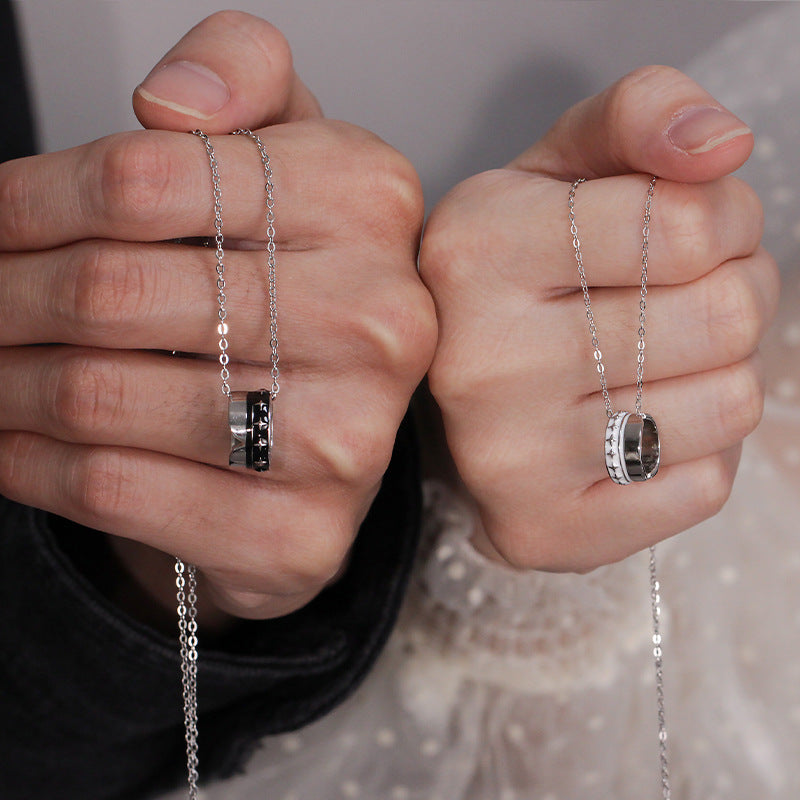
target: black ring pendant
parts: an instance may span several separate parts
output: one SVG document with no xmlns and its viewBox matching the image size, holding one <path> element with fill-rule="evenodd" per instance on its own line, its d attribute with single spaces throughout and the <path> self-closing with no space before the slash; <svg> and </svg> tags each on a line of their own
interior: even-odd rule
<svg viewBox="0 0 800 800">
<path fill-rule="evenodd" d="M 273 423 L 270 391 L 262 389 L 257 391 L 245 392 L 231 392 L 228 413 L 231 436 L 231 444 L 229 458 L 229 465 L 259 471 L 268 471 L 270 467 L 270 453 L 273 441 Z"/>
</svg>

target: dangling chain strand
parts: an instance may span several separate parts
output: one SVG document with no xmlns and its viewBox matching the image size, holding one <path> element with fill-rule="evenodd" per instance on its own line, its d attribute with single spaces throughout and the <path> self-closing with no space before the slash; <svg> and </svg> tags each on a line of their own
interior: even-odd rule
<svg viewBox="0 0 800 800">
<path fill-rule="evenodd" d="M 656 183 L 656 177 L 652 177 L 649 184 L 645 204 L 642 233 L 641 282 L 641 289 L 639 305 L 640 309 L 637 350 L 637 389 L 635 405 L 635 410 L 638 415 L 642 416 L 642 402 L 645 340 L 646 305 L 648 270 L 649 228 L 651 216 L 652 201 Z"/>
<path fill-rule="evenodd" d="M 266 243 L 268 275 L 268 306 L 270 325 L 271 374 L 272 384 L 270 391 L 271 398 L 274 402 L 280 390 L 278 381 L 279 375 L 279 367 L 277 311 L 276 272 L 276 257 L 274 199 L 273 175 L 270 158 L 260 137 L 248 129 L 238 129 L 233 131 L 233 135 L 243 135 L 252 139 L 258 148 L 264 171 L 266 203 L 267 239 Z"/>
<path fill-rule="evenodd" d="M 657 573 L 656 546 L 651 546 L 649 550 L 650 595 L 651 599 L 653 631 L 653 650 L 657 705 L 658 735 L 662 793 L 663 800 L 671 800 L 671 794 L 667 746 L 668 733 L 666 724 L 663 667 L 663 637 L 661 631 L 661 607 L 660 584 Z M 642 415 L 642 402 L 645 336 L 647 282 L 648 274 L 648 255 L 652 202 L 657 178 L 652 177 L 648 189 L 645 205 L 642 234 L 642 262 L 639 337 L 637 359 L 637 382 L 636 413 Z"/>
<path fill-rule="evenodd" d="M 568 203 L 570 230 L 590 332 L 596 366 L 599 376 L 607 417 L 611 418 L 614 414 L 613 407 L 608 390 L 605 369 L 599 344 L 599 340 L 590 299 L 589 290 L 584 268 L 582 250 L 575 217 L 575 195 L 578 185 L 587 182 L 584 177 L 573 182 L 570 189 Z M 635 410 L 638 415 L 642 415 L 642 402 L 644 359 L 646 328 L 646 304 L 648 269 L 649 228 L 652 204 L 656 181 L 655 175 L 650 181 L 648 188 L 643 219 L 642 238 L 640 310 L 637 349 L 637 382 Z"/>
<path fill-rule="evenodd" d="M 650 592 L 652 612 L 653 634 L 652 638 L 657 702 L 658 734 L 662 792 L 663 800 L 671 800 L 671 795 L 667 749 L 667 741 L 668 737 L 666 723 L 663 672 L 663 638 L 661 632 L 661 608 L 660 583 L 657 576 L 656 549 L 653 545 L 649 551 Z"/>
<path fill-rule="evenodd" d="M 188 792 L 189 800 L 198 800 L 198 769 L 197 678 L 198 644 L 197 631 L 197 592 L 196 569 L 194 565 L 185 565 L 181 559 L 177 558 L 175 563 L 177 595 L 177 604 L 184 716 L 184 726 L 186 746 Z"/>
<path fill-rule="evenodd" d="M 222 392 L 226 397 L 230 397 L 231 391 L 229 384 L 230 373 L 228 369 L 229 359 L 227 352 L 228 346 L 227 335 L 228 331 L 226 302 L 227 298 L 225 292 L 226 287 L 224 257 L 224 245 L 222 213 L 222 200 L 221 183 L 218 163 L 213 145 L 207 134 L 199 130 L 191 132 L 202 139 L 205 145 L 209 160 L 213 185 L 215 241 L 216 247 L 215 251 L 218 295 L 217 294 L 219 323 L 216 329 L 220 337 L 218 344 L 220 351 L 219 362 L 221 366 L 220 375 Z"/>
<path fill-rule="evenodd" d="M 652 616 L 652 637 L 657 707 L 658 735 L 662 800 L 671 800 L 671 794 L 667 745 L 668 736 L 666 723 L 663 669 L 663 637 L 661 631 L 661 607 L 660 584 L 657 574 L 656 547 L 652 546 L 649 550 L 650 595 Z M 570 230 L 591 337 L 606 413 L 609 419 L 615 415 L 608 390 L 603 361 L 584 268 L 582 251 L 575 218 L 575 195 L 577 187 L 587 180 L 582 177 L 571 184 L 568 200 Z M 641 285 L 639 305 L 639 322 L 637 347 L 636 392 L 635 412 L 642 417 L 642 404 L 646 323 L 646 305 L 648 270 L 648 254 L 652 203 L 657 179 L 654 175 L 649 181 L 643 217 L 641 259 Z"/>
<path fill-rule="evenodd" d="M 599 340 L 590 299 L 588 286 L 584 269 L 582 251 L 575 218 L 575 193 L 578 185 L 587 181 L 584 177 L 577 180 L 571 185 L 568 202 L 570 229 L 579 275 L 587 317 L 589 325 L 596 366 L 599 376 L 607 417 L 611 418 L 614 412 L 608 390 L 601 350 L 599 344 Z"/>
<path fill-rule="evenodd" d="M 197 665 L 198 661 L 197 588 L 196 567 L 177 557 L 175 565 L 177 594 L 177 603 L 186 749 L 188 794 L 189 800 L 197 800 L 199 775 L 198 736 Z M 191 132 L 203 140 L 208 156 L 212 179 L 215 238 L 216 278 L 218 313 L 219 354 L 221 391 L 231 401 L 228 347 L 227 301 L 225 276 L 221 181 L 218 162 L 213 144 L 207 134 L 199 129 Z M 248 135 L 258 147 L 264 171 L 266 199 L 268 290 L 269 301 L 271 380 L 270 399 L 274 400 L 279 392 L 279 368 L 276 283 L 276 258 L 273 172 L 269 156 L 259 136 L 246 129 L 237 129 L 234 134 Z"/>
</svg>

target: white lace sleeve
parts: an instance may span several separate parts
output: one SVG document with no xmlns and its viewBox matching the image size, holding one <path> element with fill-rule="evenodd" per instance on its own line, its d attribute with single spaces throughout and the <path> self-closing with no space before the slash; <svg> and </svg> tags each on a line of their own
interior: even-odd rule
<svg viewBox="0 0 800 800">
<path fill-rule="evenodd" d="M 488 560 L 474 549 L 470 541 L 474 523 L 469 509 L 442 483 L 430 482 L 425 484 L 426 542 L 419 574 L 420 589 L 416 618 L 406 623 L 421 636 L 423 629 L 440 639 L 452 660 L 458 660 L 463 674 L 528 693 L 553 693 L 606 684 L 615 678 L 623 655 L 639 648 L 649 639 L 650 625 L 647 560 L 641 555 L 582 576 L 518 570 Z"/>
</svg>

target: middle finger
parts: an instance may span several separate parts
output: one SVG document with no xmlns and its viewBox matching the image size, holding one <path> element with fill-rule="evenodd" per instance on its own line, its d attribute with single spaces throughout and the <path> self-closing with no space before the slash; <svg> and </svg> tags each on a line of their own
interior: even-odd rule
<svg viewBox="0 0 800 800">
<path fill-rule="evenodd" d="M 645 380 L 660 380 L 714 369 L 738 362 L 754 351 L 776 311 L 779 293 L 778 271 L 773 259 L 761 248 L 754 256 L 725 263 L 709 274 L 690 283 L 676 286 L 655 286 L 647 292 Z M 609 388 L 632 384 L 636 376 L 639 314 L 637 289 L 604 288 L 592 290 L 592 305 Z M 559 328 L 565 332 L 554 368 L 563 373 L 565 364 L 571 364 L 569 388 L 583 395 L 597 391 L 599 382 L 582 294 L 574 293 L 553 300 Z"/>
<path fill-rule="evenodd" d="M 471 377 L 468 385 L 485 395 L 498 391 L 507 398 L 515 397 L 520 408 L 548 407 L 555 397 L 568 404 L 598 392 L 600 385 L 582 293 L 573 291 L 533 306 L 526 297 L 500 298 L 496 306 L 475 307 L 468 330 L 459 329 L 457 339 L 444 324 L 445 335 L 439 349 L 449 356 L 448 347 L 457 347 L 470 356 L 457 363 L 460 372 Z M 645 383 L 724 367 L 744 359 L 756 349 L 762 333 L 774 315 L 779 293 L 779 276 L 774 260 L 762 248 L 752 257 L 728 262 L 697 281 L 679 286 L 656 286 L 648 291 L 644 375 Z M 627 387 L 636 381 L 640 290 L 632 288 L 605 288 L 592 290 L 592 304 L 608 388 Z M 486 351 L 488 342 L 496 342 L 489 371 L 470 354 Z M 530 385 L 551 386 L 551 391 L 540 396 L 527 390 Z M 502 322 L 502 336 L 496 334 Z M 472 402 L 468 393 L 462 400 Z"/>
<path fill-rule="evenodd" d="M 218 355 L 216 264 L 213 250 L 165 243 L 148 244 L 90 241 L 45 252 L 0 255 L 0 316 L 5 320 L 0 332 L 0 345 L 13 346 L 55 342 L 113 349 L 154 349 Z M 411 262 L 349 246 L 347 253 L 335 248 L 279 254 L 278 296 L 282 360 L 298 370 L 335 372 L 365 364 L 379 368 L 398 363 L 397 355 L 391 352 L 391 331 L 382 329 L 397 313 L 397 304 L 411 309 L 424 291 Z M 264 251 L 230 251 L 226 252 L 229 355 L 238 360 L 269 361 L 268 290 Z M 363 261 L 370 263 L 369 280 L 365 280 L 358 266 Z M 346 303 L 350 314 L 340 313 Z"/>
</svg>

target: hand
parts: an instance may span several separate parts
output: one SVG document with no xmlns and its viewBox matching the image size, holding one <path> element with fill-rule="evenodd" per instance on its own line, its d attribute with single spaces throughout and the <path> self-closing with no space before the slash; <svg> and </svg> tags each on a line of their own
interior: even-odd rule
<svg viewBox="0 0 800 800">
<path fill-rule="evenodd" d="M 275 440 L 271 471 L 259 475 L 228 470 L 227 400 L 220 391 L 214 251 L 170 242 L 174 238 L 214 235 L 213 199 L 208 159 L 202 141 L 186 133 L 151 131 L 115 135 L 76 149 L 0 165 L 0 269 L 3 273 L 0 344 L 0 493 L 131 541 L 116 545 L 140 580 L 155 595 L 175 584 L 157 573 L 172 570 L 171 553 L 200 566 L 217 610 L 253 619 L 284 614 L 305 604 L 339 573 L 388 463 L 400 421 L 434 351 L 435 325 L 432 303 L 415 270 L 423 208 L 418 178 L 407 161 L 378 138 L 353 126 L 319 119 L 317 103 L 296 77 L 284 38 L 269 24 L 246 15 L 223 12 L 190 32 L 165 60 L 179 62 L 177 79 L 160 72 L 136 92 L 135 108 L 146 125 L 223 132 L 239 125 L 272 124 L 259 132 L 274 165 L 276 214 L 281 391 L 275 405 Z M 264 246 L 264 177 L 257 149 L 247 137 L 218 136 L 214 139 L 222 181 L 232 388 L 269 386 L 269 334 Z M 229 101 L 204 120 L 192 115 L 192 70 L 183 63 L 200 59 L 220 77 Z M 170 350 L 208 358 L 174 358 Z M 176 103 L 176 86 L 189 100 Z"/>
<path fill-rule="evenodd" d="M 542 141 L 504 168 L 475 176 L 455 188 L 432 213 L 422 244 L 419 268 L 438 308 L 439 342 L 430 374 L 430 388 L 441 410 L 448 444 L 463 485 L 476 504 L 482 525 L 475 542 L 485 552 L 517 567 L 584 571 L 622 558 L 714 515 L 729 495 L 743 439 L 758 424 L 764 394 L 756 348 L 775 309 L 779 288 L 776 266 L 760 245 L 763 212 L 753 190 L 728 174 L 745 161 L 753 145 L 750 131 L 689 79 L 671 68 L 651 67 L 634 72 L 609 89 L 569 110 Z M 644 408 L 658 423 L 662 448 L 662 469 L 652 481 L 622 488 L 607 478 L 603 453 L 605 414 L 568 223 L 567 202 L 570 182 L 579 177 L 594 178 L 577 189 L 576 213 L 593 307 L 614 408 L 632 410 L 635 391 L 643 210 L 649 175 L 658 175 L 650 227 Z"/>
</svg>

